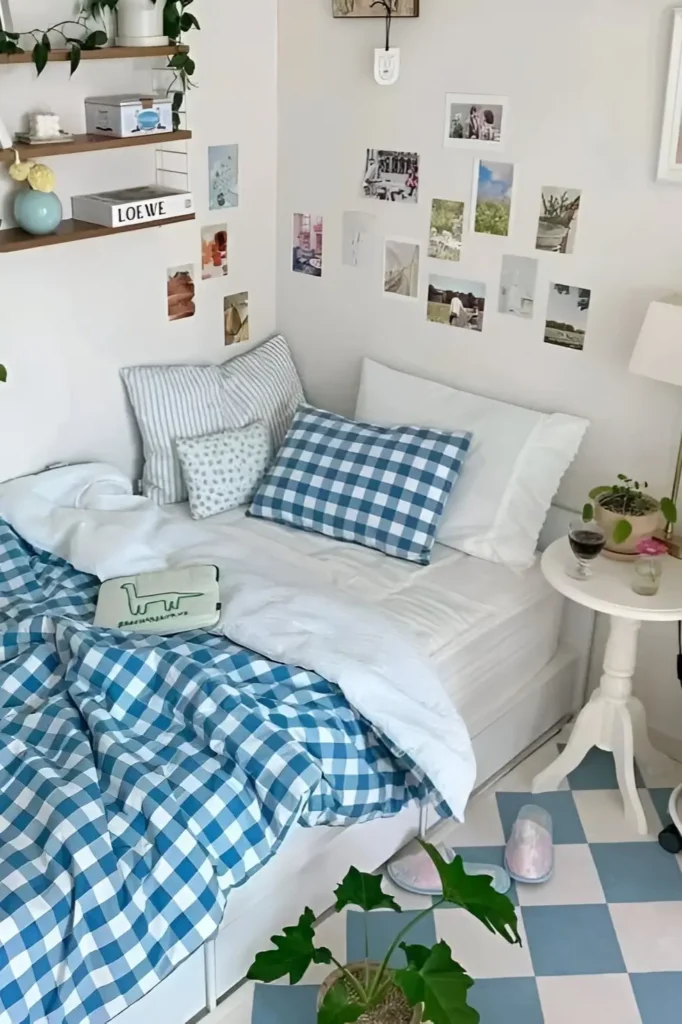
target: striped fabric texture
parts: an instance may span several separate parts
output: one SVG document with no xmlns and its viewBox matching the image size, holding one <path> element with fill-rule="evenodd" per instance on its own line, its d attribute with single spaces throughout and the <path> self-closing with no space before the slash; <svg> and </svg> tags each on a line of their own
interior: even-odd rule
<svg viewBox="0 0 682 1024">
<path fill-rule="evenodd" d="M 385 428 L 349 420 L 335 414 L 305 406 L 299 410 L 275 462 L 259 487 L 248 514 L 366 546 L 396 557 L 429 565 L 437 527 L 470 445 L 472 434 L 408 427 Z"/>
<path fill-rule="evenodd" d="M 142 483 L 143 494 L 160 505 L 186 501 L 188 496 L 176 447 L 177 439 L 201 437 L 243 427 L 257 420 L 263 420 L 268 427 L 273 452 L 278 449 L 298 406 L 304 399 L 302 387 L 285 339 L 278 336 L 245 355 L 233 358 L 221 366 L 141 366 L 124 368 L 121 372 L 137 421 L 143 442 L 144 464 Z"/>
</svg>

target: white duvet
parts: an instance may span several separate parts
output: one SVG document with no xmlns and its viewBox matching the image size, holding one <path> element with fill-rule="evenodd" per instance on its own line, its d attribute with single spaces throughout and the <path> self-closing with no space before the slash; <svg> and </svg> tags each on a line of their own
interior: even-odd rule
<svg viewBox="0 0 682 1024">
<path fill-rule="evenodd" d="M 422 768 L 457 817 L 461 819 L 475 780 L 475 760 L 466 727 L 425 658 L 403 637 L 394 623 L 370 605 L 343 595 L 309 564 L 303 565 L 282 546 L 280 557 L 234 527 L 177 519 L 146 499 L 133 496 L 130 482 L 114 468 L 99 463 L 55 469 L 0 485 L 0 515 L 33 546 L 62 557 L 78 569 L 103 579 L 203 562 L 220 567 L 222 615 L 218 628 L 232 641 L 279 662 L 300 666 L 336 683 L 352 706 Z"/>
</svg>

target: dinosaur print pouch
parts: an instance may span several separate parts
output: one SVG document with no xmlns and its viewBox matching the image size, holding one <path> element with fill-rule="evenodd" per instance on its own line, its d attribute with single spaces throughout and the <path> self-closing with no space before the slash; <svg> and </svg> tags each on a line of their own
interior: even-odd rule
<svg viewBox="0 0 682 1024">
<path fill-rule="evenodd" d="M 215 627 L 220 617 L 219 574 L 217 567 L 197 565 L 165 571 L 145 573 L 109 580 L 101 585 L 94 622 L 95 626 L 153 634 L 167 635 L 190 630 Z"/>
</svg>

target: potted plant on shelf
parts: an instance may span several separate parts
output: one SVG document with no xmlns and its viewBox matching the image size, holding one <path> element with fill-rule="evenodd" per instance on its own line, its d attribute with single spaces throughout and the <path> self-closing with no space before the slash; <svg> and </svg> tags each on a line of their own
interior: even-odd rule
<svg viewBox="0 0 682 1024">
<path fill-rule="evenodd" d="M 643 538 L 650 537 L 665 524 L 675 524 L 677 520 L 676 504 L 669 498 L 656 499 L 645 492 L 649 484 L 633 480 L 622 474 L 618 474 L 616 484 L 598 486 L 590 491 L 589 496 L 594 502 L 585 504 L 582 517 L 586 522 L 595 519 L 605 530 L 607 541 L 605 551 L 613 557 L 636 558 L 638 542 Z"/>
<path fill-rule="evenodd" d="M 460 855 L 448 864 L 433 845 L 422 842 L 441 879 L 443 895 L 400 930 L 380 963 L 370 960 L 367 921 L 365 917 L 365 959 L 359 963 L 342 964 L 327 947 L 315 945 L 315 914 L 307 907 L 297 924 L 283 929 L 283 934 L 271 937 L 275 949 L 258 953 L 246 977 L 267 983 L 288 976 L 291 985 L 300 981 L 311 964 L 328 964 L 336 967 L 319 989 L 317 1024 L 417 1024 L 421 1020 L 441 1024 L 477 1024 L 481 1016 L 467 1001 L 467 993 L 474 983 L 460 964 L 453 960 L 450 947 L 442 939 L 433 946 L 409 945 L 403 940 L 418 921 L 445 903 L 454 904 L 467 910 L 492 932 L 498 934 L 511 944 L 521 944 L 515 909 L 509 898 L 496 892 L 489 876 L 467 876 Z M 367 913 L 376 910 L 402 912 L 392 895 L 383 892 L 381 877 L 362 873 L 353 866 L 335 892 L 337 913 L 354 905 Z M 397 968 L 390 965 L 393 956 L 399 948 L 404 955 L 404 966 Z"/>
</svg>

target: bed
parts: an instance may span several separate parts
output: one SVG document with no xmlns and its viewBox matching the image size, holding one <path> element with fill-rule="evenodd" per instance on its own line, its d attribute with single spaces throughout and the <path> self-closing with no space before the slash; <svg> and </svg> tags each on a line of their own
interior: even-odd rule
<svg viewBox="0 0 682 1024">
<path fill-rule="evenodd" d="M 85 525 L 71 500 L 47 499 L 46 474 L 0 487 L 0 512 L 36 548 L 52 551 L 83 571 L 102 578 L 199 561 L 221 564 L 216 549 L 229 556 L 226 577 L 237 580 L 227 596 L 226 636 L 242 647 L 277 662 L 311 669 L 338 685 L 352 707 L 433 783 L 458 814 L 464 803 L 451 780 L 443 777 L 441 753 L 465 757 L 469 741 L 455 706 L 470 733 L 477 764 L 476 788 L 481 788 L 551 730 L 559 728 L 582 700 L 593 626 L 591 613 L 567 605 L 544 581 L 536 564 L 522 572 L 436 544 L 430 566 L 421 566 L 362 547 L 245 516 L 243 508 L 212 517 L 204 524 L 193 523 L 186 504 L 168 505 L 163 511 L 133 496 L 129 481 L 113 472 L 114 486 L 96 493 L 92 519 Z M 415 836 L 438 826 L 438 802 L 413 799 L 397 813 L 354 824 L 312 828 L 293 823 L 274 856 L 231 892 L 218 927 L 161 981 L 116 1016 L 120 1024 L 145 1024 L 152 1019 L 181 1024 L 203 1017 L 210 1024 L 219 1020 L 218 1002 L 243 979 L 256 951 L 306 903 L 321 914 L 329 906 L 333 889 L 352 861 L 361 870 L 374 871 Z M 408 722 L 422 745 L 414 749 L 393 732 L 383 707 L 399 699 L 414 699 L 417 718 Z M 338 616 L 331 640 L 314 604 L 298 588 L 299 575 L 325 601 L 338 594 Z M 569 513 L 552 507 L 545 523 L 541 547 L 565 532 Z M 368 696 L 361 668 L 379 675 L 378 696 Z M 266 595 L 252 580 L 253 573 L 272 574 L 273 588 Z M 289 616 L 305 624 L 300 637 L 289 637 Z M 438 695 L 429 694 L 430 677 L 440 680 Z M 422 686 L 432 706 L 419 707 Z M 465 784 L 464 801 L 474 783 L 473 772 Z M 326 642 L 314 643 L 317 632 Z M 382 622 L 391 624 L 384 636 Z"/>
</svg>

